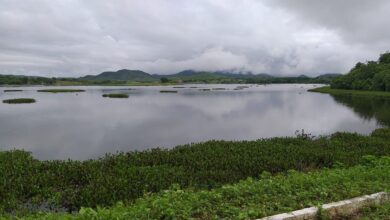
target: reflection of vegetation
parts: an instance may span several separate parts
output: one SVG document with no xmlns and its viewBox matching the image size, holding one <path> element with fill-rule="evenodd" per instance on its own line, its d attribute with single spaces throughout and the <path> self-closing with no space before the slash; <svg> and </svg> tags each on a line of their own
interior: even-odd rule
<svg viewBox="0 0 390 220">
<path fill-rule="evenodd" d="M 36 101 L 35 99 L 29 98 L 18 98 L 16 99 L 11 99 L 3 100 L 3 103 L 12 104 L 16 104 L 31 103 L 35 103 Z"/>
<path fill-rule="evenodd" d="M 370 119 L 374 118 L 383 125 L 390 126 L 390 98 L 370 97 L 355 96 L 345 95 L 332 95 L 336 102 L 340 103 L 350 108 L 355 112 L 361 117 L 366 119 Z"/>
<path fill-rule="evenodd" d="M 112 93 L 110 94 L 105 94 L 101 95 L 104 97 L 115 98 L 128 98 L 129 96 L 128 94 L 118 93 Z"/>
<path fill-rule="evenodd" d="M 82 207 L 110 206 L 122 200 L 126 205 L 151 192 L 160 192 L 170 188 L 174 183 L 182 188 L 190 188 L 196 190 L 218 188 L 224 184 L 236 183 L 249 177 L 264 179 L 268 179 L 270 174 L 260 176 L 262 172 L 285 173 L 293 169 L 299 171 L 310 171 L 327 167 L 339 166 L 341 162 L 346 168 L 362 163 L 364 154 L 379 156 L 390 155 L 390 133 L 386 127 L 368 136 L 349 133 L 336 133 L 330 136 L 313 139 L 306 135 L 297 137 L 264 139 L 253 141 L 213 141 L 176 147 L 172 149 L 157 149 L 108 155 L 96 160 L 76 161 L 40 161 L 33 158 L 30 153 L 18 150 L 0 152 L 0 215 L 4 212 L 16 213 L 28 204 L 37 207 L 44 204 L 76 210 Z M 294 178 L 297 185 L 288 185 L 284 176 L 280 174 L 280 182 L 274 185 L 267 181 L 264 186 L 256 184 L 257 188 L 243 185 L 223 194 L 227 201 L 250 201 L 251 195 L 257 192 L 260 200 L 253 203 L 260 207 L 257 202 L 270 200 L 268 196 L 274 197 L 275 207 L 280 208 L 292 204 L 296 207 L 302 200 L 295 196 L 304 196 L 306 203 L 313 202 L 317 198 L 338 199 L 328 197 L 328 192 L 335 192 L 334 196 L 346 195 L 343 190 L 349 192 L 362 193 L 367 191 L 355 191 L 358 189 L 344 184 L 335 188 L 335 182 L 343 182 L 343 176 L 333 182 L 326 181 L 331 176 L 327 173 L 319 180 L 314 176 L 302 176 Z M 362 190 L 377 190 L 381 183 L 390 184 L 390 169 L 386 168 L 388 172 L 379 176 L 365 172 L 361 174 L 370 176 L 361 177 Z M 150 211 L 140 210 L 139 213 L 165 212 L 172 201 L 182 201 L 182 205 L 194 206 L 193 208 L 206 206 L 195 204 L 196 199 L 187 203 L 181 200 L 181 191 L 174 191 L 175 198 L 162 197 L 158 207 L 149 207 Z M 197 195 L 188 194 L 188 196 L 206 196 L 205 204 L 210 204 L 219 203 L 223 209 L 224 199 L 219 201 L 219 197 L 205 194 Z M 366 183 L 372 177 L 378 178 L 378 185 Z M 325 180 L 332 191 L 322 192 L 324 186 Z M 351 184 L 359 180 L 352 175 Z M 288 191 L 290 200 L 283 200 Z M 310 182 L 305 183 L 300 181 L 305 179 Z M 229 189 L 229 184 L 221 189 Z M 180 210 L 188 210 L 182 206 Z M 166 217 L 160 219 L 174 219 Z M 106 219 L 116 218 L 112 216 Z"/>
<path fill-rule="evenodd" d="M 86 90 L 76 89 L 46 89 L 42 90 L 37 90 L 38 92 L 42 92 L 57 93 L 63 93 L 78 92 L 83 92 Z"/>
</svg>

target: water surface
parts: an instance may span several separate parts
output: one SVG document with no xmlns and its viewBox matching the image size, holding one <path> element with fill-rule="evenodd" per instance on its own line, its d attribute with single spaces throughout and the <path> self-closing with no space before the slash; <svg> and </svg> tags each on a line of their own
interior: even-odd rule
<svg viewBox="0 0 390 220">
<path fill-rule="evenodd" d="M 41 159 L 65 159 L 69 158 L 81 160 L 100 157 L 109 152 L 140 150 L 156 147 L 172 147 L 177 145 L 214 139 L 237 140 L 250 140 L 278 136 L 294 136 L 296 130 L 302 129 L 314 135 L 324 135 L 339 131 L 356 132 L 366 134 L 378 127 L 390 124 L 388 107 L 390 102 L 382 99 L 376 101 L 360 99 L 333 97 L 327 94 L 311 93 L 305 90 L 319 85 L 290 85 L 252 85 L 241 90 L 233 90 L 239 85 L 185 85 L 186 88 L 157 87 L 73 87 L 87 90 L 82 93 L 65 93 L 57 94 L 36 92 L 40 87 L 25 87 L 22 92 L 5 93 L 0 90 L 0 99 L 24 97 L 37 99 L 37 103 L 13 105 L 0 103 L 0 150 L 15 149 L 24 149 L 32 152 L 35 157 Z M 129 99 L 119 99 L 103 98 L 101 94 L 122 92 L 130 95 Z M 177 89 L 179 93 L 160 93 L 159 90 Z M 201 88 L 227 88 L 224 90 L 199 91 Z"/>
</svg>

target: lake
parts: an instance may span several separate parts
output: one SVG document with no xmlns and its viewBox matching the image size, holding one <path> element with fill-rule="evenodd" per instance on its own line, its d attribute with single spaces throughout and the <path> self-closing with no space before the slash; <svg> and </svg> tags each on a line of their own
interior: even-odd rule
<svg viewBox="0 0 390 220">
<path fill-rule="evenodd" d="M 40 93 L 35 90 L 56 87 L 35 87 L 1 88 L 0 99 L 19 98 L 34 98 L 38 102 L 31 104 L 8 104 L 0 103 L 0 150 L 23 149 L 32 152 L 34 157 L 41 159 L 75 159 L 82 160 L 100 157 L 109 152 L 140 150 L 157 147 L 173 147 L 177 145 L 216 139 L 233 140 L 250 140 L 278 136 L 295 136 L 295 132 L 302 129 L 313 135 L 325 135 L 340 131 L 346 131 L 367 134 L 376 128 L 390 125 L 390 99 L 357 98 L 348 96 L 336 97 L 326 94 L 308 92 L 306 90 L 321 85 L 303 85 L 291 84 L 269 85 L 249 85 L 249 88 L 234 90 L 238 85 L 222 85 L 184 85 L 185 88 L 173 88 L 173 86 L 129 87 L 108 87 L 104 86 L 70 87 L 87 90 L 80 93 Z M 129 93 L 129 99 L 102 98 L 103 93 Z M 4 89 L 23 89 L 23 92 L 3 92 Z M 179 93 L 160 93 L 160 90 L 177 90 Z M 200 91 L 205 89 L 226 88 L 223 90 Z"/>
</svg>

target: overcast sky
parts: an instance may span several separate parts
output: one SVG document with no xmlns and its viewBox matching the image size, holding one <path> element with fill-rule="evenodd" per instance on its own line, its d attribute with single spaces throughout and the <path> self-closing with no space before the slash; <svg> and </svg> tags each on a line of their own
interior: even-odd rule
<svg viewBox="0 0 390 220">
<path fill-rule="evenodd" d="M 305 74 L 309 75 L 332 72 L 347 72 L 357 61 L 376 60 L 380 54 L 390 49 L 390 0 L 186 0 L 0 0 L 0 74 L 16 74 L 58 76 L 79 76 L 87 74 L 97 74 L 105 70 L 138 69 L 151 73 L 168 74 L 187 69 L 215 71 L 250 71 L 254 73 L 267 73 L 285 75 Z"/>
</svg>

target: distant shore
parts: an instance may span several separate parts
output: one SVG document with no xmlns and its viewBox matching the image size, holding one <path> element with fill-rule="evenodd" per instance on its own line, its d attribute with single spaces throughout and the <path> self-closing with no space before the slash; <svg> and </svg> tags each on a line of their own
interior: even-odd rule
<svg viewBox="0 0 390 220">
<path fill-rule="evenodd" d="M 310 92 L 314 92 L 331 94 L 336 95 L 348 95 L 361 96 L 380 97 L 389 97 L 390 99 L 390 92 L 373 91 L 353 90 L 333 89 L 328 86 L 324 86 L 326 87 L 321 87 L 307 90 Z"/>
</svg>

